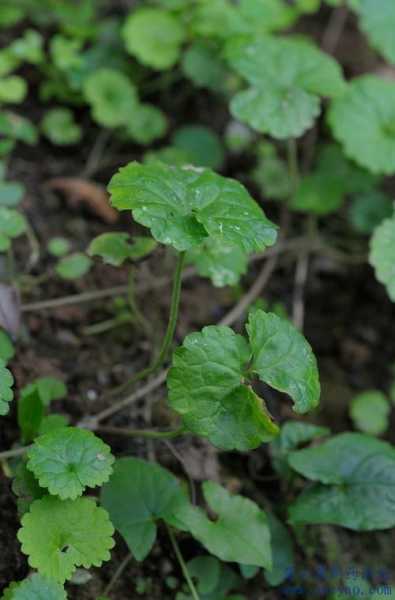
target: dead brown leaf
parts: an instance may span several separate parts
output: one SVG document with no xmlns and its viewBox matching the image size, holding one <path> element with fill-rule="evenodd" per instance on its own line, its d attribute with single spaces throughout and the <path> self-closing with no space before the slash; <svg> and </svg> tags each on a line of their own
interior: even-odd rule
<svg viewBox="0 0 395 600">
<path fill-rule="evenodd" d="M 104 186 L 98 184 L 78 177 L 60 177 L 51 179 L 46 183 L 51 190 L 61 191 L 65 196 L 67 201 L 73 208 L 83 204 L 87 205 L 93 213 L 94 213 L 107 223 L 112 224 L 117 221 L 119 217 L 119 213 L 109 205 L 108 195 Z"/>
</svg>

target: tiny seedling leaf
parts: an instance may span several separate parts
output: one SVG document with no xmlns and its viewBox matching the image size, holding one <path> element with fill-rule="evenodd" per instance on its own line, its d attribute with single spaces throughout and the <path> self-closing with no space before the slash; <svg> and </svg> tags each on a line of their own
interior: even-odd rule
<svg viewBox="0 0 395 600">
<path fill-rule="evenodd" d="M 370 390 L 359 394 L 352 399 L 350 407 L 350 416 L 356 428 L 365 433 L 373 435 L 381 435 L 387 430 L 389 423 L 390 403 L 384 394 L 377 390 Z"/>
<path fill-rule="evenodd" d="M 86 487 L 94 487 L 102 484 L 108 480 L 112 470 L 113 458 L 110 448 L 90 431 L 71 427 L 64 427 L 38 437 L 28 452 L 28 467 L 34 474 L 38 480 L 41 487 L 47 488 L 52 495 L 57 495 L 62 499 L 75 499 L 83 493 Z"/>
<path fill-rule="evenodd" d="M 37 569 L 41 574 L 62 583 L 71 577 L 77 566 L 87 568 L 94 566 L 101 566 L 102 562 L 110 558 L 110 549 L 114 546 L 113 535 L 114 529 L 105 510 L 96 506 L 94 500 L 87 498 L 81 498 L 63 501 L 55 497 L 48 496 L 33 502 L 28 513 L 21 519 L 22 526 L 18 533 L 18 538 L 22 545 L 22 552 L 28 556 L 30 566 Z"/>
<path fill-rule="evenodd" d="M 75 123 L 73 112 L 67 108 L 53 108 L 55 109 L 48 110 L 41 123 L 42 130 L 45 135 L 53 144 L 62 146 L 75 144 L 80 141 L 82 134 L 81 128 Z"/>
<path fill-rule="evenodd" d="M 152 238 L 146 237 L 141 237 L 131 238 L 128 233 L 114 232 L 102 234 L 95 238 L 91 243 L 88 249 L 88 254 L 91 256 L 98 255 L 107 263 L 114 266 L 120 266 L 125 260 L 130 259 L 136 260 L 145 256 L 152 252 L 156 246 L 156 242 Z"/>
<path fill-rule="evenodd" d="M 168 127 L 167 119 L 165 115 L 160 109 L 153 105 L 148 103 L 147 103 L 137 105 L 135 108 L 130 114 L 128 119 L 125 123 L 125 132 L 126 136 L 131 138 L 142 145 L 148 145 L 165 135 Z"/>
<path fill-rule="evenodd" d="M 64 279 L 69 280 L 77 279 L 85 275 L 89 270 L 92 264 L 91 258 L 80 252 L 76 252 L 76 253 L 66 256 L 60 259 L 55 268 L 56 271 L 59 276 Z"/>
<path fill-rule="evenodd" d="M 37 390 L 41 401 L 46 408 L 52 401 L 62 399 L 67 395 L 67 388 L 63 381 L 54 377 L 40 377 L 21 389 L 21 396 L 27 395 Z"/>
<path fill-rule="evenodd" d="M 52 255 L 56 257 L 61 257 L 65 255 L 70 251 L 71 245 L 68 239 L 60 237 L 55 237 L 50 239 L 48 243 L 48 252 Z"/>
<path fill-rule="evenodd" d="M 209 170 L 173 167 L 162 164 L 143 165 L 133 162 L 121 169 L 111 180 L 109 187 L 113 206 L 120 210 L 131 210 L 136 221 L 150 228 L 154 238 L 162 243 L 174 246 L 179 251 L 187 250 L 202 243 L 208 237 L 212 237 L 237 246 L 248 253 L 273 244 L 276 239 L 276 228 L 267 218 L 242 185 L 236 181 L 222 177 Z"/>
</svg>

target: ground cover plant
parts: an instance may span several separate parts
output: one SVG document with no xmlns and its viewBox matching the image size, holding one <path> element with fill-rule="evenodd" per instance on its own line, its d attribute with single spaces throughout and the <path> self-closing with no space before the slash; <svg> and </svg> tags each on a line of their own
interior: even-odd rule
<svg viewBox="0 0 395 600">
<path fill-rule="evenodd" d="M 5 0 L 0 7 L 0 511 L 0 595 L 5 600 L 123 599 L 256 600 L 299 597 L 338 600 L 355 596 L 374 598 L 395 596 L 392 552 L 395 521 L 395 449 L 392 428 L 395 387 L 394 309 L 395 293 L 395 221 L 394 204 L 395 146 L 395 12 L 393 0 L 156 0 L 139 1 Z"/>
</svg>

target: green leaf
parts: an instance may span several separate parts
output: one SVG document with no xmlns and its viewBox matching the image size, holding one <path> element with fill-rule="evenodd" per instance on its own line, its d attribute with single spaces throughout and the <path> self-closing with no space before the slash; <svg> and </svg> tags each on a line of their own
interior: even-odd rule
<svg viewBox="0 0 395 600">
<path fill-rule="evenodd" d="M 293 568 L 294 564 L 294 552 L 292 539 L 286 527 L 271 513 L 267 513 L 268 524 L 270 529 L 271 549 L 273 560 L 272 568 L 265 570 L 264 575 L 268 584 L 273 587 L 277 586 L 284 582 Z"/>
<path fill-rule="evenodd" d="M 367 75 L 355 79 L 349 84 L 345 93 L 332 102 L 328 115 L 328 120 L 334 136 L 343 146 L 345 153 L 359 164 L 373 172 L 390 175 L 395 172 L 395 83 L 372 75 Z"/>
<path fill-rule="evenodd" d="M 392 301 L 395 301 L 395 273 L 394 269 L 395 255 L 395 214 L 392 218 L 386 219 L 375 229 L 370 242 L 370 248 L 369 261 L 375 270 L 376 278 L 386 287 L 388 294 Z"/>
<path fill-rule="evenodd" d="M 306 489 L 290 507 L 290 521 L 294 524 L 334 524 L 360 531 L 391 528 L 395 525 L 395 451 L 392 446 L 373 437 L 357 433 L 344 433 L 336 436 L 317 447 L 291 452 L 288 459 L 290 466 L 299 473 L 311 480 L 320 482 Z"/>
<path fill-rule="evenodd" d="M 125 134 L 140 144 L 144 145 L 148 145 L 157 139 L 163 137 L 166 133 L 168 126 L 167 118 L 163 112 L 155 106 L 151 104 L 145 103 L 137 106 L 130 114 L 127 122 L 125 122 L 126 128 Z"/>
<path fill-rule="evenodd" d="M 13 344 L 8 334 L 2 329 L 0 329 L 0 361 L 6 364 L 14 357 L 15 353 L 15 349 Z"/>
<path fill-rule="evenodd" d="M 173 409 L 182 415 L 184 424 L 190 431 L 208 438 L 215 445 L 221 448 L 244 450 L 257 447 L 264 441 L 271 440 L 279 431 L 266 409 L 264 401 L 257 396 L 250 387 L 242 383 L 246 374 L 250 355 L 250 350 L 246 341 L 243 337 L 234 333 L 230 328 L 219 326 L 208 326 L 199 333 L 187 335 L 182 346 L 176 350 L 173 356 L 173 365 L 168 376 L 169 402 Z"/>
<path fill-rule="evenodd" d="M 114 232 L 102 234 L 95 238 L 91 243 L 88 249 L 88 254 L 91 256 L 97 255 L 102 257 L 105 262 L 114 266 L 120 266 L 127 259 L 132 259 L 136 260 L 145 256 L 153 251 L 156 246 L 156 242 L 152 238 L 146 237 L 137 237 L 133 239 L 126 233 Z"/>
<path fill-rule="evenodd" d="M 26 81 L 22 78 L 18 76 L 14 75 L 9 75 L 11 76 L 0 78 L 0 103 L 21 103 L 25 98 L 28 90 Z"/>
<path fill-rule="evenodd" d="M 188 562 L 187 566 L 190 576 L 198 581 L 197 590 L 200 595 L 206 594 L 210 594 L 214 593 L 220 582 L 221 564 L 217 558 L 213 556 L 198 556 Z"/>
<path fill-rule="evenodd" d="M 350 222 L 356 232 L 363 234 L 371 234 L 374 230 L 383 220 L 392 216 L 393 210 L 393 201 L 384 193 L 379 190 L 374 189 L 358 195 L 353 200 L 348 213 Z"/>
<path fill-rule="evenodd" d="M 21 431 L 22 439 L 24 443 L 31 442 L 38 433 L 44 413 L 44 407 L 37 388 L 29 386 L 23 390 L 18 400 L 18 425 Z"/>
<path fill-rule="evenodd" d="M 232 495 L 225 489 L 214 482 L 208 481 L 203 484 L 204 496 L 210 508 L 217 516 L 216 521 L 211 521 L 201 509 L 190 505 L 180 508 L 178 516 L 190 533 L 204 545 L 210 553 L 225 561 L 237 562 L 241 564 L 255 565 L 270 569 L 272 565 L 272 560 L 270 542 L 270 533 L 266 515 L 255 503 L 248 499 L 238 495 Z"/>
<path fill-rule="evenodd" d="M 178 480 L 169 472 L 158 465 L 135 458 L 122 458 L 115 462 L 113 473 L 108 483 L 104 485 L 101 491 L 101 503 L 109 513 L 111 520 L 128 545 L 135 558 L 140 561 L 147 556 L 155 542 L 157 529 L 156 521 L 163 519 L 167 520 L 173 515 L 177 516 L 181 507 L 189 502 Z"/>
<path fill-rule="evenodd" d="M 0 112 L 0 133 L 1 133 L 15 140 L 22 141 L 30 145 L 36 144 L 38 140 L 37 128 L 26 118 L 9 111 Z"/>
<path fill-rule="evenodd" d="M 52 377 L 40 377 L 20 390 L 22 396 L 31 394 L 32 392 L 37 391 L 41 401 L 46 408 L 52 401 L 62 399 L 67 395 L 67 389 L 64 383 L 59 379 Z"/>
<path fill-rule="evenodd" d="M 182 64 L 182 68 L 184 75 L 192 81 L 197 87 L 205 87 L 214 91 L 219 91 L 224 87 L 227 70 L 225 65 L 218 56 L 218 52 L 215 51 L 215 48 L 200 40 L 193 43 L 187 51 L 183 53 Z"/>
<path fill-rule="evenodd" d="M 129 15 L 122 30 L 122 34 L 125 42 L 126 48 L 130 54 L 134 55 L 143 64 L 160 70 L 172 67 L 178 60 L 180 49 L 185 37 L 185 33 L 183 25 L 176 17 L 162 9 L 152 8 L 140 8 Z"/>
<path fill-rule="evenodd" d="M 190 250 L 187 256 L 188 260 L 196 266 L 199 275 L 210 278 L 214 286 L 221 287 L 229 285 L 234 287 L 239 281 L 241 276 L 246 273 L 248 264 L 248 258 L 245 252 L 236 246 L 225 245 L 219 240 L 208 238 L 203 244 Z"/>
<path fill-rule="evenodd" d="M 110 447 L 105 444 L 90 431 L 71 427 L 66 427 L 38 437 L 28 452 L 28 467 L 34 474 L 38 480 L 41 487 L 47 488 L 52 495 L 57 495 L 62 499 L 75 499 L 83 493 L 86 487 L 95 487 L 107 481 L 112 471 L 113 458 Z"/>
<path fill-rule="evenodd" d="M 318 406 L 320 394 L 319 376 L 315 357 L 310 346 L 302 334 L 287 321 L 271 313 L 265 313 L 261 309 L 250 314 L 247 329 L 253 354 L 252 370 L 266 383 L 278 390 L 287 393 L 294 401 L 294 411 L 300 413 L 304 413 Z"/>
<path fill-rule="evenodd" d="M 6 415 L 9 411 L 9 404 L 13 398 L 13 392 L 12 387 L 14 383 L 14 379 L 10 371 L 6 367 L 4 361 L 0 359 L 0 416 Z"/>
<path fill-rule="evenodd" d="M 10 600 L 67 600 L 66 592 L 61 585 L 36 573 L 24 580 L 17 583 L 13 590 L 13 593 L 9 596 Z"/>
<path fill-rule="evenodd" d="M 71 577 L 76 567 L 81 566 L 87 568 L 94 566 L 100 567 L 103 561 L 109 560 L 110 556 L 109 550 L 114 546 L 113 535 L 113 527 L 105 510 L 96 506 L 94 501 L 89 498 L 79 498 L 73 501 L 69 500 L 63 501 L 55 497 L 47 496 L 42 499 L 34 501 L 29 512 L 21 519 L 22 526 L 18 533 L 18 538 L 22 545 L 22 552 L 28 555 L 30 566 L 37 569 L 41 574 L 62 583 Z"/>
<path fill-rule="evenodd" d="M 344 92 L 344 83 L 339 65 L 332 59 L 304 40 L 284 38 L 275 38 L 267 36 L 255 40 L 237 39 L 231 40 L 226 46 L 226 55 L 231 66 L 251 84 L 250 88 L 237 94 L 231 102 L 231 111 L 234 116 L 262 133 L 268 133 L 274 137 L 281 139 L 300 136 L 310 127 L 320 112 L 319 96 L 336 96 Z"/>
<path fill-rule="evenodd" d="M 82 134 L 81 128 L 75 123 L 73 112 L 67 108 L 55 108 L 47 111 L 41 123 L 41 127 L 45 135 L 53 144 L 62 146 L 75 144 L 80 141 Z"/>
<path fill-rule="evenodd" d="M 122 126 L 130 120 L 130 116 L 138 107 L 138 101 L 136 88 L 125 75 L 118 71 L 106 68 L 101 68 L 96 70 L 85 79 L 83 86 L 84 95 L 87 101 L 91 106 L 94 118 L 98 123 L 107 127 L 115 127 Z"/>
<path fill-rule="evenodd" d="M 173 137 L 173 145 L 178 148 L 186 152 L 190 155 L 192 163 L 197 166 L 208 167 L 215 170 L 220 169 L 223 164 L 225 156 L 222 144 L 216 133 L 207 127 L 196 125 L 188 125 L 177 130 Z"/>
<path fill-rule="evenodd" d="M 71 245 L 69 240 L 65 238 L 59 237 L 54 237 L 49 240 L 47 248 L 48 248 L 48 252 L 52 255 L 56 257 L 61 257 L 65 255 L 70 251 Z"/>
<path fill-rule="evenodd" d="M 39 435 L 44 435 L 55 431 L 62 428 L 67 427 L 69 422 L 67 417 L 63 415 L 59 414 L 53 414 L 46 416 L 42 419 L 39 430 Z"/>
<path fill-rule="evenodd" d="M 352 399 L 350 407 L 350 416 L 356 428 L 365 433 L 373 435 L 381 435 L 387 430 L 389 423 L 390 404 L 385 395 L 381 392 L 377 390 L 371 390 L 359 394 Z"/>
<path fill-rule="evenodd" d="M 14 478 L 12 482 L 12 491 L 17 497 L 17 506 L 19 515 L 23 515 L 28 511 L 31 504 L 34 500 L 39 499 L 45 494 L 45 490 L 41 488 L 33 474 L 27 469 L 25 461 L 21 461 L 15 469 Z"/>
<path fill-rule="evenodd" d="M 279 157 L 275 146 L 267 142 L 264 142 L 258 145 L 258 163 L 252 174 L 255 181 L 262 190 L 264 195 L 269 198 L 276 200 L 284 200 L 291 196 L 292 184 L 290 179 L 288 167 L 285 162 Z"/>
<path fill-rule="evenodd" d="M 222 177 L 209 170 L 171 167 L 163 164 L 143 165 L 134 162 L 122 168 L 111 180 L 109 187 L 112 203 L 118 210 L 132 210 L 134 219 L 141 224 L 150 227 L 153 237 L 160 242 L 174 246 L 178 251 L 187 250 L 202 243 L 209 236 L 239 247 L 248 253 L 273 244 L 276 238 L 276 227 L 270 222 L 242 185 L 236 181 Z"/>
<path fill-rule="evenodd" d="M 6 237 L 11 238 L 15 238 L 26 232 L 27 224 L 24 216 L 15 210 L 5 207 L 0 207 L 0 233 Z"/>
<path fill-rule="evenodd" d="M 28 62 L 34 64 L 38 64 L 43 61 L 45 56 L 43 50 L 43 43 L 44 41 L 42 35 L 37 31 L 30 29 L 24 30 L 23 37 L 14 40 L 7 50 L 18 62 Z"/>
<path fill-rule="evenodd" d="M 0 206 L 4 206 L 9 208 L 13 208 L 17 206 L 20 202 L 25 192 L 25 188 L 22 184 L 11 182 L 0 182 Z"/>
<path fill-rule="evenodd" d="M 147 151 L 144 155 L 144 164 L 151 164 L 164 163 L 168 165 L 178 166 L 182 167 L 191 163 L 191 158 L 188 153 L 180 149 L 173 146 L 166 146 L 156 150 L 151 150 Z"/>
<path fill-rule="evenodd" d="M 390 62 L 395 63 L 395 41 L 394 37 L 395 23 L 395 5 L 392 0 L 381 0 L 378 11 L 377 0 L 359 0 L 357 12 L 359 17 L 359 22 L 361 29 L 365 32 L 368 37 L 370 44 L 376 49 Z"/>
<path fill-rule="evenodd" d="M 79 252 L 78 252 L 62 258 L 57 264 L 55 268 L 56 271 L 59 276 L 64 279 L 69 280 L 77 279 L 85 275 L 89 270 L 92 264 L 91 259 L 84 254 Z"/>
</svg>

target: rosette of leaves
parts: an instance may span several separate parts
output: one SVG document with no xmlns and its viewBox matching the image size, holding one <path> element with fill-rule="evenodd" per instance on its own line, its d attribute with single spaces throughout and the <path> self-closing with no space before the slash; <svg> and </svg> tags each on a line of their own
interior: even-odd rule
<svg viewBox="0 0 395 600">
<path fill-rule="evenodd" d="M 83 88 L 84 95 L 87 101 L 91 106 L 94 119 L 100 124 L 109 127 L 117 127 L 122 125 L 130 119 L 130 116 L 138 106 L 138 98 L 136 88 L 124 74 L 114 69 L 102 68 L 95 71 L 87 77 L 84 83 Z"/>
<path fill-rule="evenodd" d="M 291 396 L 294 401 L 294 411 L 304 413 L 316 407 L 319 401 L 320 388 L 316 361 L 310 346 L 303 336 L 288 322 L 271 313 L 257 310 L 250 314 L 247 328 L 248 340 L 227 327 L 219 326 L 207 326 L 200 332 L 187 335 L 182 346 L 175 351 L 167 381 L 170 405 L 182 416 L 183 424 L 186 429 L 207 438 L 216 446 L 227 450 L 236 449 L 242 451 L 257 447 L 263 442 L 271 441 L 279 431 L 266 407 L 264 400 L 255 394 L 251 384 L 255 376 L 272 387 Z"/>
<path fill-rule="evenodd" d="M 176 16 L 169 12 L 160 8 L 149 7 L 137 9 L 128 16 L 123 27 L 122 32 L 126 47 L 129 53 L 136 57 L 141 63 L 159 70 L 171 68 L 177 61 L 180 54 L 181 46 L 184 41 L 186 34 L 183 24 Z"/>
<path fill-rule="evenodd" d="M 302 493 L 290 507 L 290 522 L 294 524 L 333 524 L 359 531 L 366 531 L 389 528 L 395 526 L 395 449 L 389 444 L 370 436 L 358 433 L 344 433 L 336 436 L 316 447 L 291 452 L 288 457 L 288 463 L 295 471 L 315 483 L 307 488 Z"/>
<path fill-rule="evenodd" d="M 347 156 L 354 160 L 360 165 L 375 173 L 380 173 L 390 175 L 395 172 L 395 83 L 372 75 L 367 75 L 355 79 L 349 84 L 345 93 L 332 102 L 328 115 L 328 120 L 334 136 L 342 145 Z"/>
<path fill-rule="evenodd" d="M 370 242 L 370 248 L 369 261 L 375 270 L 376 278 L 385 286 L 392 301 L 395 301 L 395 272 L 394 268 L 395 260 L 395 215 L 390 218 L 385 220 L 375 229 Z"/>
<path fill-rule="evenodd" d="M 47 488 L 52 495 L 57 495 L 62 499 L 75 499 L 83 493 L 86 487 L 95 487 L 107 481 L 112 471 L 112 464 L 114 460 L 109 447 L 105 444 L 90 431 L 71 427 L 62 427 L 35 439 L 34 444 L 29 448 L 27 467 L 33 472 L 41 487 Z"/>
<path fill-rule="evenodd" d="M 315 119 L 320 113 L 320 97 L 335 97 L 343 93 L 345 85 L 340 67 L 336 61 L 305 40 L 266 36 L 262 36 L 257 39 L 236 38 L 228 42 L 225 53 L 230 65 L 249 82 L 250 87 L 236 94 L 230 104 L 232 114 L 238 119 L 260 132 L 269 134 L 276 138 L 283 139 L 300 136 L 313 124 Z"/>
<path fill-rule="evenodd" d="M 0 416 L 6 415 L 9 411 L 9 405 L 13 398 L 13 392 L 12 387 L 14 383 L 14 379 L 10 371 L 6 368 L 5 363 L 1 358 L 0 360 Z"/>
<path fill-rule="evenodd" d="M 173 167 L 162 164 L 141 165 L 135 161 L 119 170 L 110 181 L 109 190 L 113 206 L 120 210 L 130 210 L 137 222 L 150 228 L 153 237 L 158 241 L 167 245 L 172 245 L 177 251 L 184 251 L 200 245 L 209 238 L 220 239 L 223 243 L 237 246 L 247 253 L 260 250 L 273 244 L 276 239 L 276 228 L 265 216 L 261 208 L 256 204 L 247 191 L 238 181 L 222 177 L 207 169 Z"/>
<path fill-rule="evenodd" d="M 101 566 L 102 562 L 109 560 L 110 556 L 109 550 L 115 545 L 112 537 L 114 530 L 107 513 L 103 508 L 97 507 L 94 500 L 90 498 L 79 498 L 75 500 L 61 500 L 52 496 L 46 496 L 34 501 L 21 521 L 22 526 L 18 533 L 18 538 L 22 545 L 22 552 L 28 555 L 30 566 L 37 569 L 40 574 L 61 583 L 70 578 L 77 567 Z"/>
</svg>

